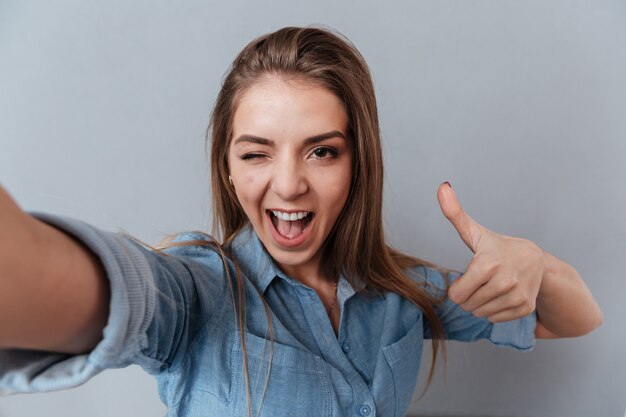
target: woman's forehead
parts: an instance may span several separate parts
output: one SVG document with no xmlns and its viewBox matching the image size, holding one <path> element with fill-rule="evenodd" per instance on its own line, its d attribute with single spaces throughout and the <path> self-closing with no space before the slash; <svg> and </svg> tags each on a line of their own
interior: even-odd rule
<svg viewBox="0 0 626 417">
<path fill-rule="evenodd" d="M 347 136 L 348 120 L 343 102 L 331 91 L 319 85 L 301 80 L 293 80 L 271 79 L 257 83 L 249 88 L 241 97 L 233 118 L 232 138 L 236 138 L 242 135 L 249 135 L 262 137 L 274 140 L 285 138 L 303 139 L 332 131 L 337 131 Z"/>
</svg>

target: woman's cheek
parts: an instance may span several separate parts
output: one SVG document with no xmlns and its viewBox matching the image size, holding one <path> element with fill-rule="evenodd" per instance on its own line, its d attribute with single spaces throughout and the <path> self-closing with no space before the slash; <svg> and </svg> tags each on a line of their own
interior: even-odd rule
<svg viewBox="0 0 626 417">
<path fill-rule="evenodd" d="M 269 182 L 269 178 L 267 174 L 267 170 L 262 168 L 255 169 L 249 169 L 244 178 L 245 183 L 244 186 L 246 190 L 247 199 L 251 201 L 256 201 L 261 200 L 263 196 Z"/>
</svg>

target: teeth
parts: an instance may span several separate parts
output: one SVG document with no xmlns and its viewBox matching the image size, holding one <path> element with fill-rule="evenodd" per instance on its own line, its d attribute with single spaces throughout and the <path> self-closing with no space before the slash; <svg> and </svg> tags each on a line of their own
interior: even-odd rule
<svg viewBox="0 0 626 417">
<path fill-rule="evenodd" d="M 289 221 L 293 221 L 297 220 L 302 219 L 307 216 L 310 212 L 302 212 L 284 213 L 276 210 L 272 210 L 272 213 L 278 218 L 282 220 Z"/>
</svg>

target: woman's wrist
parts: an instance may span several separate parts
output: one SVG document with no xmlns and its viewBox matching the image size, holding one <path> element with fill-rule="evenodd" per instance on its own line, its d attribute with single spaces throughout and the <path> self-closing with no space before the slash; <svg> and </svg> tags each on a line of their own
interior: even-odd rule
<svg viewBox="0 0 626 417">
<path fill-rule="evenodd" d="M 549 299 L 552 291 L 554 290 L 555 284 L 554 282 L 555 276 L 558 276 L 557 270 L 558 266 L 557 259 L 552 255 L 548 252 L 542 249 L 543 255 L 543 272 L 540 286 L 539 291 L 537 298 L 537 304 L 539 305 L 542 299 Z"/>
</svg>

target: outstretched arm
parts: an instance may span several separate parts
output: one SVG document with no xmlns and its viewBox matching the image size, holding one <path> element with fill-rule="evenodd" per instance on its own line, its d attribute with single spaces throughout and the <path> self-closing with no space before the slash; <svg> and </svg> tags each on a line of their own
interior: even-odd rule
<svg viewBox="0 0 626 417">
<path fill-rule="evenodd" d="M 499 234 L 487 229 L 476 222 L 463 211 L 450 184 L 442 183 L 438 191 L 438 199 L 443 213 L 453 225 L 462 239 L 474 254 L 465 273 L 450 286 L 449 293 L 450 299 L 478 317 L 486 317 L 493 322 L 510 321 L 527 315 L 536 310 L 537 317 L 536 338 L 574 337 L 589 333 L 602 323 L 603 315 L 597 303 L 575 269 L 570 265 L 551 255 L 529 240 Z"/>
<path fill-rule="evenodd" d="M 0 186 L 0 281 L 0 348 L 19 348 L 54 351 L 68 353 L 84 353 L 93 348 L 102 337 L 102 332 L 108 316 L 109 288 L 100 263 L 90 251 L 70 236 L 25 214 Z"/>
</svg>

